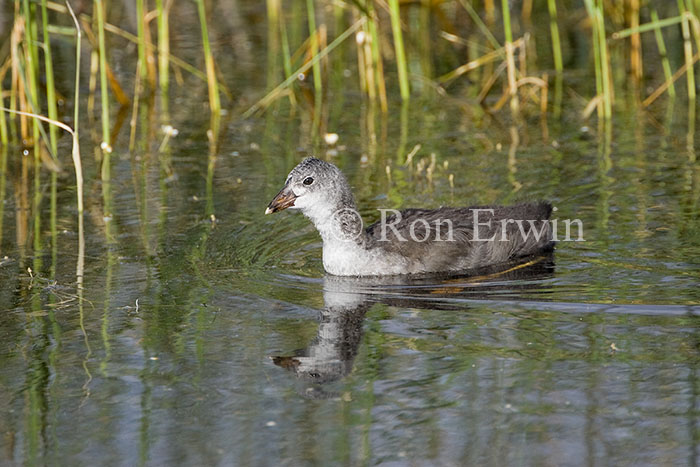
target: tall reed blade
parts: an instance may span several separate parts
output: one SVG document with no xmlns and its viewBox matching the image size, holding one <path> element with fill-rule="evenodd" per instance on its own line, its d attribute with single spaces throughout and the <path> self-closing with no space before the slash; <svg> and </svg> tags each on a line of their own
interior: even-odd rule
<svg viewBox="0 0 700 467">
<path fill-rule="evenodd" d="M 282 91 L 292 84 L 296 80 L 298 75 L 307 71 L 316 63 L 329 54 L 334 50 L 349 37 L 355 33 L 358 29 L 364 25 L 366 18 L 362 17 L 337 37 L 315 57 L 310 61 L 306 63 L 296 70 L 286 79 L 275 88 L 254 104 L 242 114 L 242 118 L 248 118 L 258 111 L 266 107 L 282 94 Z"/>
<path fill-rule="evenodd" d="M 367 81 L 367 75 L 365 55 L 365 48 L 364 43 L 366 40 L 366 36 L 364 28 L 358 32 L 355 37 L 356 43 L 358 75 L 359 79 L 359 89 L 366 93 L 368 92 Z"/>
<path fill-rule="evenodd" d="M 552 42 L 554 65 L 557 73 L 561 73 L 563 70 L 563 64 L 561 47 L 557 17 L 556 0 L 547 0 L 550 19 L 550 33 Z"/>
<path fill-rule="evenodd" d="M 592 33 L 592 41 L 594 52 L 595 71 L 597 96 L 596 97 L 599 118 L 610 119 L 612 110 L 612 98 L 608 57 L 607 44 L 605 34 L 605 30 L 604 19 L 601 5 L 595 3 L 594 0 L 584 0 L 587 12 L 591 21 Z"/>
<path fill-rule="evenodd" d="M 5 148 L 9 143 L 9 138 L 7 124 L 5 114 L 4 112 L 0 112 L 0 144 Z M 2 84 L 3 78 L 2 74 L 0 74 L 0 107 L 5 107 L 4 98 L 4 93 Z"/>
<path fill-rule="evenodd" d="M 3 144 L 0 148 L 0 253 L 1 253 L 3 230 L 4 209 L 5 205 L 6 187 L 7 159 L 7 145 Z M 5 112 L 0 111 L 0 115 L 4 116 Z"/>
<path fill-rule="evenodd" d="M 598 25 L 598 39 L 600 46 L 600 56 L 603 93 L 604 116 L 607 121 L 612 117 L 612 97 L 611 80 L 609 66 L 607 41 L 606 40 L 605 25 L 603 13 L 603 8 L 602 4 L 599 4 L 596 10 L 596 17 Z"/>
<path fill-rule="evenodd" d="M 208 86 L 210 108 L 213 114 L 219 114 L 221 109 L 219 92 L 218 87 L 218 82 L 216 78 L 215 67 L 210 45 L 206 17 L 206 12 L 203 0 L 196 0 L 200 22 L 200 26 L 201 30 L 203 47 L 205 58 L 205 63 Z"/>
<path fill-rule="evenodd" d="M 100 83 L 101 105 L 102 133 L 102 148 L 106 154 L 111 153 L 109 105 L 109 99 L 107 77 L 106 46 L 105 45 L 105 16 L 103 0 L 94 0 L 95 11 L 98 28 L 98 43 Z M 103 178 L 105 175 L 105 169 L 109 175 L 109 157 L 106 157 L 103 163 Z"/>
<path fill-rule="evenodd" d="M 510 99 L 510 106 L 514 117 L 517 117 L 519 112 L 519 103 L 517 93 L 516 75 L 515 73 L 514 50 L 511 27 L 510 14 L 508 0 L 502 0 L 502 11 L 504 27 L 507 74 Z"/>
<path fill-rule="evenodd" d="M 308 23 L 310 41 L 309 45 L 312 59 L 318 55 L 319 49 L 319 42 L 316 21 L 315 7 L 314 0 L 307 0 L 306 2 Z M 322 90 L 322 81 L 320 63 L 316 62 L 312 68 L 315 89 L 317 93 Z"/>
<path fill-rule="evenodd" d="M 404 101 L 410 99 L 410 90 L 408 78 L 407 62 L 404 47 L 403 36 L 401 28 L 401 21 L 399 4 L 399 0 L 389 0 L 389 6 L 394 43 L 395 53 L 398 71 L 400 90 L 401 96 Z"/>
<path fill-rule="evenodd" d="M 670 63 L 668 57 L 667 51 L 662 32 L 658 24 L 659 22 L 659 18 L 656 9 L 652 9 L 650 13 L 652 22 L 656 25 L 654 29 L 655 37 L 660 56 L 661 56 L 663 70 L 666 81 L 671 80 L 672 75 Z M 669 97 L 674 98 L 676 95 L 674 82 L 671 81 L 668 90 Z"/>
<path fill-rule="evenodd" d="M 594 56 L 594 65 L 596 88 L 596 98 L 598 113 L 599 117 L 603 115 L 603 110 L 601 98 L 603 91 L 601 69 L 602 71 L 601 61 L 600 44 L 598 40 L 598 35 L 597 31 L 598 25 L 595 14 L 595 7 L 592 0 L 585 0 L 586 9 L 591 22 L 592 36 L 592 41 Z"/>
<path fill-rule="evenodd" d="M 158 36 L 158 69 L 159 83 L 161 95 L 161 104 L 164 115 L 168 115 L 169 72 L 169 62 L 168 58 L 170 53 L 169 40 L 169 18 L 170 8 L 172 4 L 172 0 L 166 0 L 167 2 L 164 8 L 163 0 L 156 0 Z"/>
<path fill-rule="evenodd" d="M 48 17 L 47 0 L 42 0 L 41 6 L 42 10 L 42 29 L 44 44 L 44 56 L 46 79 L 46 91 L 48 115 L 50 119 L 57 120 L 58 118 L 53 65 L 50 40 L 48 29 Z M 53 125 L 49 126 L 50 146 L 52 155 L 55 159 L 57 156 L 57 128 Z"/>
<path fill-rule="evenodd" d="M 386 93 L 386 88 L 382 62 L 381 45 L 379 33 L 379 22 L 372 2 L 368 2 L 368 11 L 370 15 L 368 18 L 368 25 L 370 36 L 370 43 L 373 67 L 375 71 L 376 79 L 377 93 L 379 97 L 382 111 L 386 113 L 388 109 Z"/>
<path fill-rule="evenodd" d="M 367 94 L 372 105 L 376 99 L 376 93 L 377 89 L 376 82 L 376 69 L 373 62 L 372 46 L 371 43 L 372 41 L 367 22 L 363 29 L 363 36 L 364 40 L 361 45 L 364 49 L 363 54 L 362 55 L 365 61 L 363 69 L 365 70 L 365 79 L 367 90 Z M 367 21 L 371 23 L 371 19 Z"/>
<path fill-rule="evenodd" d="M 281 39 L 280 34 L 281 24 L 280 17 L 281 11 L 280 0 L 266 0 L 267 20 L 267 90 L 272 89 L 278 81 L 279 69 L 280 43 Z"/>
<path fill-rule="evenodd" d="M 690 41 L 690 29 L 688 17 L 686 15 L 686 9 L 684 0 L 678 0 L 678 7 L 679 11 L 683 17 L 682 26 L 682 33 L 684 44 L 684 56 L 687 69 L 686 73 L 687 81 L 688 100 L 694 101 L 696 96 L 692 45 Z"/>
<path fill-rule="evenodd" d="M 145 13 L 144 8 L 144 0 L 136 0 L 136 13 L 137 35 L 138 39 L 137 44 L 137 52 L 140 77 L 145 80 L 147 72 L 146 65 L 146 57 L 145 25 L 144 17 Z"/>
<path fill-rule="evenodd" d="M 75 63 L 74 96 L 73 137 L 73 141 L 72 158 L 74 166 L 76 180 L 77 194 L 77 203 L 79 222 L 79 237 L 83 242 L 83 182 L 82 165 L 79 146 L 79 113 L 80 91 L 80 73 L 81 51 L 81 42 L 82 34 L 79 23 L 69 2 L 66 0 L 66 5 L 73 20 L 76 31 L 76 54 Z"/>
<path fill-rule="evenodd" d="M 634 79 L 638 81 L 641 80 L 643 72 L 642 67 L 642 45 L 640 33 L 638 32 L 631 35 L 630 42 L 631 47 L 630 62 L 630 68 Z M 639 26 L 640 7 L 640 0 L 630 0 L 630 28 L 634 29 Z"/>
<path fill-rule="evenodd" d="M 283 63 L 285 78 L 288 78 L 292 73 L 292 66 L 290 48 L 289 43 L 289 39 L 285 19 L 282 13 L 281 3 L 277 1 L 277 6 L 279 10 L 278 16 L 280 17 L 280 31 L 282 48 L 283 56 Z"/>
<path fill-rule="evenodd" d="M 38 96 L 38 67 L 37 58 L 38 54 L 37 49 L 36 34 L 36 26 L 34 20 L 33 9 L 27 0 L 23 0 L 24 31 L 25 35 L 24 50 L 25 48 L 24 61 L 25 65 L 24 70 L 26 77 L 27 85 L 24 96 L 20 96 L 20 100 L 26 99 L 28 106 L 24 110 L 36 113 L 40 112 Z M 36 120 L 32 121 L 33 134 L 31 144 L 37 146 L 40 132 L 39 124 Z"/>
<path fill-rule="evenodd" d="M 315 136 L 320 124 L 323 95 L 321 68 L 320 60 L 314 62 L 312 69 L 314 85 L 314 109 L 312 133 Z M 310 33 L 310 52 L 312 61 L 319 55 L 319 31 L 316 26 L 315 9 L 314 0 L 306 0 L 309 35 Z"/>
</svg>

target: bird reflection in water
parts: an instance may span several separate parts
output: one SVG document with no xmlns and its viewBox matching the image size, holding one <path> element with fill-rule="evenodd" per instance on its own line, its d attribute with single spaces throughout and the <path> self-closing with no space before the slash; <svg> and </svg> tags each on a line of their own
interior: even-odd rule
<svg viewBox="0 0 700 467">
<path fill-rule="evenodd" d="M 405 308 L 451 310 L 468 308 L 463 300 L 494 300 L 498 299 L 519 300 L 545 300 L 548 287 L 546 280 L 553 277 L 554 269 L 552 254 L 528 259 L 524 262 L 476 271 L 469 275 L 416 277 L 396 276 L 369 278 L 355 278 L 326 275 L 323 282 L 324 308 L 320 311 L 318 332 L 306 348 L 289 355 L 271 357 L 275 365 L 291 371 L 306 384 L 305 396 L 313 398 L 330 398 L 338 395 L 326 390 L 326 386 L 344 377 L 352 371 L 362 336 L 365 313 L 376 303 Z"/>
</svg>

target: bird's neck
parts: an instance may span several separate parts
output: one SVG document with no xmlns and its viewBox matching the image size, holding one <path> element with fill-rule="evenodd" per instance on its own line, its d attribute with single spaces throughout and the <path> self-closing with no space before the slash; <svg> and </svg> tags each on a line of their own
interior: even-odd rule
<svg viewBox="0 0 700 467">
<path fill-rule="evenodd" d="M 366 235 L 361 217 L 355 206 L 354 202 L 343 202 L 304 210 L 304 214 L 308 217 L 317 229 L 323 240 L 325 246 L 337 246 L 342 247 L 343 245 L 362 244 Z"/>
</svg>

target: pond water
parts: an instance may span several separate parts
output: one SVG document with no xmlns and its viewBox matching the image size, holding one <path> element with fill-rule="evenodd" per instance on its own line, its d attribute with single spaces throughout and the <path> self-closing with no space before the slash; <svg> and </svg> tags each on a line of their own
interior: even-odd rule
<svg viewBox="0 0 700 467">
<path fill-rule="evenodd" d="M 93 135 L 86 131 L 81 142 L 87 171 L 84 274 L 77 280 L 78 247 L 74 179 L 69 167 L 69 141 L 61 140 L 67 170 L 59 176 L 55 227 L 51 221 L 49 172 L 41 176 L 41 212 L 34 212 L 20 148 L 6 152 L 0 253 L 0 464 L 32 464 L 177 465 L 515 465 L 699 465 L 700 457 L 700 167 L 696 159 L 695 122 L 683 99 L 644 112 L 629 99 L 608 128 L 580 119 L 581 106 L 564 104 L 561 116 L 548 118 L 546 133 L 537 117 L 521 125 L 518 146 L 512 145 L 508 124 L 486 115 L 474 105 L 424 88 L 403 108 L 394 88 L 386 117 L 362 98 L 350 59 L 330 91 L 322 132 L 338 133 L 338 144 L 331 148 L 314 135 L 311 112 L 302 102 L 294 113 L 283 99 L 261 116 L 240 120 L 238 108 L 223 115 L 216 154 L 211 157 L 206 87 L 189 76 L 184 86 L 172 85 L 169 121 L 180 133 L 163 144 L 161 106 L 143 103 L 134 152 L 129 152 L 128 116 L 113 145 L 111 185 L 101 185 Z M 560 241 L 553 256 L 524 269 L 450 278 L 364 280 L 326 276 L 321 265 L 321 240 L 306 218 L 290 211 L 264 217 L 265 207 L 296 163 L 311 153 L 336 163 L 348 176 L 366 222 L 379 218 L 377 209 L 502 203 L 546 198 L 557 207 L 556 218 L 582 220 L 584 241 Z M 248 6 L 241 47 L 232 47 L 225 18 L 211 25 L 223 75 L 243 108 L 260 98 L 275 80 L 265 81 L 266 64 L 252 52 L 264 46 L 264 7 Z M 176 53 L 197 62 L 197 20 L 185 14 L 173 40 Z M 116 69 L 126 89 L 133 89 L 133 51 L 114 40 L 115 64 L 122 53 L 130 60 Z M 72 65 L 69 43 L 64 54 L 65 93 L 71 93 Z M 572 76 L 564 85 L 590 91 L 590 77 Z M 433 153 L 436 163 L 430 178 L 418 166 L 429 164 Z M 402 164 L 415 145 L 420 145 L 410 167 Z"/>
</svg>

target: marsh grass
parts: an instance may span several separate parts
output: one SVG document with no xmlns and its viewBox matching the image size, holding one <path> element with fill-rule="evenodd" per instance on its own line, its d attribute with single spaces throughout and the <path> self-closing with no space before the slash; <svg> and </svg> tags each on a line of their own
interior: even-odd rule
<svg viewBox="0 0 700 467">
<path fill-rule="evenodd" d="M 590 102 L 595 102 L 598 110 L 598 116 L 607 120 L 611 118 L 612 100 L 612 96 L 610 92 L 610 88 L 611 78 L 609 73 L 608 48 L 606 40 L 605 23 L 602 6 L 594 0 L 584 0 L 587 13 L 591 24 L 592 34 L 592 40 L 594 55 L 594 64 L 597 95 Z"/>
<path fill-rule="evenodd" d="M 0 253 L 2 253 L 3 224 L 6 192 L 7 170 L 7 156 L 8 148 L 6 144 L 3 144 L 0 148 Z"/>
<path fill-rule="evenodd" d="M 498 111 L 504 102 L 510 102 L 511 114 L 517 118 L 522 104 L 541 115 L 548 107 L 541 99 L 553 96 L 542 88 L 549 83 L 541 78 L 548 72 L 527 72 L 525 67 L 537 66 L 538 59 L 526 58 L 526 50 L 535 46 L 526 35 L 517 38 L 513 31 L 539 26 L 531 19 L 544 11 L 548 18 L 551 59 L 555 73 L 555 100 L 560 101 L 562 84 L 566 82 L 563 47 L 559 31 L 559 13 L 557 0 L 522 3 L 519 16 L 512 16 L 509 2 L 502 0 L 498 6 L 491 0 L 478 3 L 467 0 L 456 0 L 455 5 L 462 8 L 475 28 L 470 41 L 444 31 L 439 32 L 457 44 L 472 44 L 475 39 L 482 44 L 469 49 L 469 60 L 432 81 L 432 65 L 423 63 L 435 49 L 430 31 L 430 17 L 441 7 L 433 2 L 420 2 L 420 21 L 411 23 L 410 32 L 401 17 L 411 6 L 397 0 L 391 0 L 385 4 L 367 0 L 333 7 L 335 20 L 349 13 L 363 20 L 363 39 L 357 43 L 358 82 L 370 100 L 378 99 L 383 113 L 388 111 L 391 91 L 397 89 L 403 101 L 412 98 L 410 79 L 419 80 L 414 91 L 419 92 L 427 82 L 433 88 L 458 85 L 470 72 L 481 69 L 481 86 L 477 99 L 483 106 L 497 83 L 502 82 L 506 89 L 496 103 L 489 106 L 490 111 Z M 599 0 L 582 0 L 572 11 L 586 11 L 589 19 L 592 67 L 595 76 L 596 94 L 591 97 L 589 108 L 597 108 L 599 118 L 610 119 L 614 111 L 615 93 L 611 71 L 610 40 L 629 38 L 629 58 L 627 71 L 635 81 L 644 80 L 643 56 L 651 54 L 642 50 L 644 33 L 653 32 L 665 80 L 644 102 L 650 104 L 666 91 L 672 98 L 676 93 L 674 82 L 681 73 L 687 77 L 686 94 L 689 100 L 695 100 L 694 49 L 700 41 L 700 28 L 696 15 L 698 6 L 691 0 L 677 0 L 677 15 L 661 19 L 655 6 L 634 0 L 624 4 L 624 21 L 612 3 Z M 163 113 L 167 121 L 171 65 L 184 69 L 207 81 L 210 108 L 213 114 L 221 113 L 220 93 L 232 96 L 218 76 L 215 55 L 210 40 L 204 0 L 195 0 L 201 35 L 204 64 L 204 72 L 170 54 L 169 14 L 175 3 L 167 0 L 136 0 L 136 36 L 111 24 L 105 18 L 104 0 L 93 0 L 93 17 L 83 14 L 81 20 L 91 41 L 93 57 L 89 100 L 91 104 L 99 86 L 101 137 L 102 148 L 108 155 L 112 142 L 110 101 L 114 98 L 123 106 L 131 103 L 109 65 L 106 34 L 111 33 L 137 44 L 137 62 L 142 86 L 157 74 L 149 69 L 153 54 L 157 53 L 158 77 Z M 16 19 L 13 36 L 12 55 L 3 62 L 12 70 L 10 108 L 37 114 L 45 107 L 49 118 L 57 120 L 55 88 L 50 33 L 60 31 L 62 26 L 50 24 L 48 10 L 67 13 L 65 6 L 46 0 L 40 0 L 39 5 L 27 0 L 15 0 L 15 10 L 20 13 Z M 294 79 L 310 63 L 314 88 L 314 131 L 321 127 L 323 103 L 328 97 L 322 71 L 323 61 L 334 60 L 330 53 L 335 47 L 323 47 L 327 29 L 326 1 L 304 0 L 307 37 L 293 55 L 290 45 L 298 40 L 299 25 L 292 23 L 293 39 L 288 32 L 289 21 L 304 21 L 303 15 L 289 15 L 285 4 L 277 1 L 267 2 L 268 10 L 279 30 L 273 33 L 278 42 L 284 79 L 272 92 L 240 114 L 244 119 L 268 105 L 282 92 L 296 105 Z M 421 68 L 428 76 L 410 75 L 405 34 L 418 37 L 421 49 Z M 24 141 L 33 144 L 41 138 L 42 130 L 35 119 L 30 122 L 21 117 L 20 133 Z M 0 138 L 7 145 L 15 133 L 15 118 L 0 119 Z M 674 25 L 680 25 L 682 41 L 671 43 L 675 49 L 670 54 L 663 30 Z M 42 60 L 47 94 L 41 99 L 38 85 L 40 50 L 44 51 Z M 47 146 L 50 154 L 57 155 L 56 128 L 49 125 Z M 684 65 L 674 70 L 668 55 L 678 51 L 678 44 L 682 45 Z M 385 75 L 386 60 L 394 60 L 396 72 Z M 151 22 L 156 22 L 157 45 L 151 41 Z M 522 91 L 521 86 L 534 84 L 540 91 Z M 386 52 L 381 46 L 389 40 L 394 49 Z M 301 54 L 307 56 L 302 66 L 295 65 Z M 105 163 L 103 177 L 108 176 L 109 166 Z M 332 43 L 344 33 L 337 31 Z M 91 32 L 90 21 L 96 29 L 96 35 Z M 500 14 L 502 20 L 499 28 L 496 19 Z M 618 30 L 609 35 L 610 25 Z M 39 43 L 38 30 L 44 39 Z"/>
<path fill-rule="evenodd" d="M 283 95 L 285 90 L 296 80 L 299 75 L 311 69 L 313 65 L 329 54 L 360 28 L 365 23 L 365 18 L 361 18 L 341 34 L 332 42 L 309 61 L 294 71 L 294 73 L 250 107 L 242 114 L 242 118 L 249 118 L 257 112 L 264 109 L 277 99 Z"/>
<path fill-rule="evenodd" d="M 169 120 L 169 64 L 170 46 L 169 15 L 173 2 L 172 0 L 166 0 L 165 5 L 163 0 L 156 0 L 158 39 L 158 70 L 159 84 L 161 96 L 161 105 L 164 116 L 164 121 Z"/>
<path fill-rule="evenodd" d="M 319 35 L 316 23 L 316 16 L 314 0 L 306 0 L 306 4 L 310 42 L 309 47 L 309 53 L 311 57 L 316 57 L 319 53 Z M 315 104 L 318 105 L 322 104 L 323 86 L 321 72 L 321 66 L 320 61 L 315 61 L 312 65 L 313 78 L 315 98 Z M 317 118 L 320 112 L 317 111 L 313 117 Z"/>
<path fill-rule="evenodd" d="M 511 28 L 510 11 L 508 0 L 502 0 L 502 13 L 504 29 L 507 72 L 508 89 L 510 96 L 510 106 L 514 118 L 517 118 L 519 114 L 519 102 L 517 94 L 516 73 L 514 58 L 514 53 L 513 40 Z"/>
<path fill-rule="evenodd" d="M 210 107 L 213 114 L 219 114 L 221 110 L 220 98 L 219 94 L 218 83 L 215 70 L 214 60 L 209 40 L 209 36 L 206 18 L 205 4 L 203 0 L 196 0 L 197 8 L 200 24 L 206 71 Z"/>
<path fill-rule="evenodd" d="M 559 29 L 557 15 L 556 0 L 547 0 L 547 3 L 550 20 L 550 31 L 552 46 L 554 66 L 557 73 L 560 74 L 563 70 L 563 62 L 561 44 L 559 34 Z"/>
<path fill-rule="evenodd" d="M 146 50 L 145 27 L 145 22 L 144 18 L 145 14 L 144 5 L 144 0 L 136 0 L 136 9 L 137 39 L 137 55 L 138 59 L 137 63 L 137 67 L 140 79 L 146 80 L 147 70 Z"/>
<path fill-rule="evenodd" d="M 0 112 L 0 144 L 5 151 L 9 143 L 9 137 L 7 125 L 6 117 L 4 112 Z M 0 69 L 0 106 L 4 106 L 4 92 L 2 84 L 7 68 L 6 66 L 4 69 Z M 3 167 L 3 175 L 5 169 Z"/>
<path fill-rule="evenodd" d="M 377 15 L 372 2 L 368 2 L 368 20 L 367 25 L 369 33 L 372 67 L 376 85 L 377 92 L 382 110 L 385 114 L 388 110 L 388 105 L 383 64 L 383 56 L 381 48 L 381 43 L 379 31 L 379 23 Z"/>
<path fill-rule="evenodd" d="M 668 87 L 668 93 L 670 98 L 675 98 L 676 94 L 675 90 L 675 86 L 671 80 L 672 76 L 671 66 L 668 58 L 668 54 L 663 36 L 657 11 L 656 9 L 651 9 L 650 13 L 651 17 L 651 22 L 654 26 L 653 30 L 657 46 L 662 63 L 664 74 L 666 81 L 670 83 Z"/>
<path fill-rule="evenodd" d="M 131 109 L 129 148 L 134 153 L 138 121 L 144 148 L 155 135 L 147 123 L 156 105 L 150 97 L 158 86 L 161 122 L 168 123 L 171 88 L 183 85 L 182 70 L 205 82 L 211 116 L 207 133 L 210 143 L 208 171 L 215 171 L 221 116 L 227 109 L 232 118 L 247 119 L 266 111 L 283 96 L 289 98 L 289 111 L 310 114 L 308 129 L 317 148 L 325 131 L 340 119 L 345 87 L 354 86 L 369 106 L 361 126 L 369 141 L 366 153 L 375 160 L 377 133 L 387 133 L 386 120 L 401 103 L 398 160 L 406 158 L 408 102 L 440 95 L 462 103 L 463 108 L 485 113 L 508 129 L 511 140 L 509 162 L 516 191 L 517 150 L 523 126 L 539 121 L 543 140 L 548 140 L 551 126 L 561 118 L 561 108 L 570 103 L 580 111 L 582 121 L 595 114 L 600 122 L 611 122 L 622 105 L 616 105 L 616 94 L 633 93 L 643 109 L 686 98 L 690 121 L 695 122 L 696 68 L 700 53 L 700 1 L 678 0 L 674 3 L 600 0 L 500 2 L 463 0 L 406 2 L 401 0 L 337 2 L 326 0 L 267 1 L 268 26 L 268 88 L 258 96 L 233 96 L 218 57 L 228 52 L 219 44 L 223 35 L 210 19 L 224 11 L 222 3 L 194 0 L 188 7 L 172 0 L 136 0 L 135 31 L 129 32 L 108 21 L 105 0 L 88 1 L 87 11 L 76 17 L 69 6 L 46 0 L 15 0 L 12 30 L 0 48 L 0 97 L 4 112 L 0 113 L 0 142 L 5 149 L 2 170 L 17 156 L 6 148 L 22 147 L 32 152 L 34 160 L 22 161 L 27 183 L 26 198 L 34 211 L 35 230 L 39 231 L 42 175 L 51 171 L 51 212 L 55 216 L 57 192 L 56 174 L 65 158 L 60 153 L 60 127 L 73 137 L 72 159 L 78 187 L 78 213 L 82 216 L 83 181 L 79 147 L 80 65 L 82 53 L 90 54 L 88 120 L 82 127 L 93 136 L 100 163 L 105 217 L 111 216 L 110 153 L 117 139 L 125 109 Z M 74 113 L 71 125 L 62 124 L 56 83 L 68 81 L 54 70 L 57 43 L 69 37 L 76 39 Z M 194 66 L 171 52 L 171 14 L 181 18 L 185 8 L 199 29 L 203 62 Z M 109 45 L 133 43 L 133 63 L 117 64 Z M 565 29 L 574 28 L 588 55 L 577 58 Z M 119 80 L 135 78 L 134 87 L 124 91 Z M 594 76 L 595 90 L 580 83 Z M 605 123 L 601 134 L 610 134 L 610 123 Z M 81 29 L 88 40 L 82 50 Z M 160 142 L 161 153 L 167 152 L 167 144 Z M 685 75 L 685 86 L 674 86 Z M 69 17 L 76 27 L 65 26 Z"/>
<path fill-rule="evenodd" d="M 678 6 L 679 12 L 682 18 L 682 22 L 683 48 L 685 60 L 688 96 L 688 98 L 691 102 L 695 100 L 696 93 L 695 86 L 694 65 L 692 46 L 690 39 L 690 21 L 688 15 L 686 13 L 686 8 L 684 0 L 678 0 Z"/>
<path fill-rule="evenodd" d="M 57 103 L 54 79 L 54 73 L 50 38 L 48 30 L 48 15 L 47 0 L 42 0 L 41 4 L 42 16 L 42 24 L 44 60 L 46 87 L 46 101 L 49 118 L 54 121 L 58 119 Z M 50 146 L 51 154 L 54 159 L 57 159 L 57 128 L 54 124 L 49 126 Z"/>
<path fill-rule="evenodd" d="M 401 18 L 399 4 L 399 0 L 389 0 L 389 5 L 391 21 L 391 25 L 394 43 L 396 62 L 398 73 L 398 79 L 400 87 L 400 92 L 402 100 L 408 100 L 410 96 L 410 91 L 408 79 L 408 72 L 406 60 L 406 55 L 404 47 L 403 34 L 401 24 Z"/>
<path fill-rule="evenodd" d="M 110 175 L 110 162 L 109 153 L 111 153 L 110 128 L 109 99 L 107 79 L 107 52 L 105 42 L 105 17 L 103 0 L 94 0 L 96 20 L 98 31 L 98 43 L 99 65 L 101 108 L 102 138 L 101 146 L 106 155 L 103 162 L 102 179 L 109 179 Z"/>
</svg>

